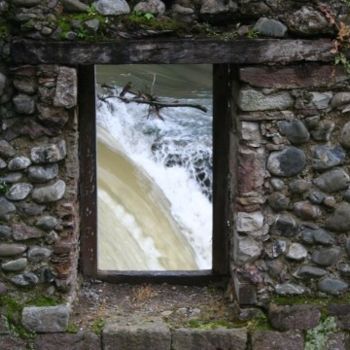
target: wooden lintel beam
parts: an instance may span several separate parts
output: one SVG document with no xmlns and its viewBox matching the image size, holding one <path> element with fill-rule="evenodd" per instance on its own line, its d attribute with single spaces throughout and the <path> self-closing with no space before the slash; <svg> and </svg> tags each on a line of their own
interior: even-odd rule
<svg viewBox="0 0 350 350">
<path fill-rule="evenodd" d="M 142 40 L 130 40 L 94 43 L 88 42 L 74 42 L 15 40 L 11 41 L 11 59 L 14 64 L 55 64 L 78 65 L 103 64 L 149 64 L 172 63 L 196 64 L 205 63 L 220 64 L 224 63 L 235 64 L 287 64 L 299 62 L 329 62 L 334 60 L 334 55 L 331 51 L 333 46 L 331 39 L 307 40 L 296 40 L 288 39 L 284 40 L 270 39 L 246 39 L 231 41 L 227 41 L 207 39 L 147 39 Z"/>
</svg>

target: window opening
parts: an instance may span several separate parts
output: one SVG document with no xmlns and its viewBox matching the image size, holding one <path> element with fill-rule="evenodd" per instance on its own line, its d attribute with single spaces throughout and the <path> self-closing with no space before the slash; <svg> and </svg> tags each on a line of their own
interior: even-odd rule
<svg viewBox="0 0 350 350">
<path fill-rule="evenodd" d="M 212 130 L 212 65 L 122 65 L 118 66 L 96 66 L 97 94 L 96 115 L 97 215 L 97 270 L 106 271 L 195 271 L 212 269 L 212 185 L 213 181 Z M 174 105 L 162 109 L 157 102 Z M 134 103 L 135 99 L 146 103 Z M 179 103 L 186 107 L 178 107 Z"/>
</svg>

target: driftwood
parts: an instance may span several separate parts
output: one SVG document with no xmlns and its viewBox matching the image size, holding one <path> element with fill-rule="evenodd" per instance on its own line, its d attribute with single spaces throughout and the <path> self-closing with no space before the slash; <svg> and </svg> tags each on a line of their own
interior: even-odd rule
<svg viewBox="0 0 350 350">
<path fill-rule="evenodd" d="M 177 107 L 185 107 L 194 108 L 200 110 L 205 113 L 207 112 L 207 107 L 198 104 L 184 103 L 179 103 L 176 101 L 169 102 L 161 101 L 156 97 L 152 94 L 148 94 L 140 91 L 136 92 L 131 90 L 131 84 L 130 82 L 125 85 L 123 89 L 119 95 L 115 95 L 99 96 L 102 101 L 106 101 L 111 98 L 117 98 L 122 101 L 126 103 L 132 103 L 145 104 L 150 106 L 148 113 L 148 118 L 152 112 L 156 114 L 159 119 L 165 120 L 160 114 L 160 109 L 170 107 L 170 108 Z M 100 86 L 110 89 L 114 89 L 114 87 L 106 84 Z M 154 83 L 156 82 L 154 78 L 152 85 L 151 91 L 153 92 Z M 125 97 L 127 93 L 134 96 L 130 98 Z"/>
</svg>

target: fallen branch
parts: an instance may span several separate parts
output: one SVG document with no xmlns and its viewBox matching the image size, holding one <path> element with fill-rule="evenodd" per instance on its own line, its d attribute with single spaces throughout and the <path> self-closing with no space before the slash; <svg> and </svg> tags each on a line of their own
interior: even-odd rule
<svg viewBox="0 0 350 350">
<path fill-rule="evenodd" d="M 103 101 L 107 101 L 105 100 L 112 98 L 117 98 L 122 101 L 126 103 L 135 102 L 135 103 L 144 104 L 160 108 L 173 107 L 188 107 L 197 109 L 202 111 L 206 113 L 208 111 L 206 107 L 203 106 L 198 104 L 185 103 L 169 102 L 163 102 L 154 100 L 150 100 L 150 101 L 140 98 L 127 98 L 119 96 L 114 95 L 110 95 L 108 96 L 102 96 L 98 97 Z M 136 92 L 135 95 L 137 95 Z"/>
</svg>

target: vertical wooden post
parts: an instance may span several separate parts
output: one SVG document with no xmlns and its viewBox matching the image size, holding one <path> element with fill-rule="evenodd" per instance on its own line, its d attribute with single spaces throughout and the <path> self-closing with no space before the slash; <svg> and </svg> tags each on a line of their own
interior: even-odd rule
<svg viewBox="0 0 350 350">
<path fill-rule="evenodd" d="M 80 227 L 81 253 L 80 268 L 85 276 L 96 277 L 97 273 L 97 200 L 96 177 L 96 105 L 95 82 L 95 66 L 90 65 L 88 66 L 80 66 L 78 73 L 79 133 L 79 152 L 80 178 L 79 193 L 81 222 Z"/>
</svg>

